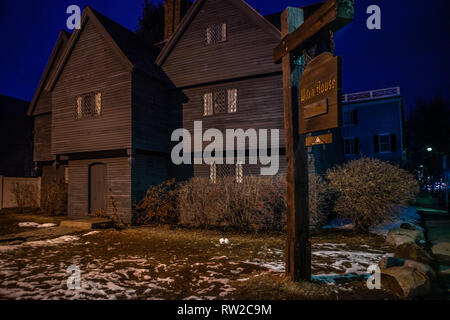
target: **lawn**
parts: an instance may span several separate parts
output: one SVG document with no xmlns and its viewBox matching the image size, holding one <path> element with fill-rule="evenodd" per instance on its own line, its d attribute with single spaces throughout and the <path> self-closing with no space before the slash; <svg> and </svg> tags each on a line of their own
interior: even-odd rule
<svg viewBox="0 0 450 320">
<path fill-rule="evenodd" d="M 385 245 L 383 237 L 372 235 L 361 236 L 352 231 L 338 230 L 324 230 L 312 234 L 313 283 L 294 284 L 284 278 L 284 248 L 285 234 L 261 234 L 257 235 L 227 234 L 231 244 L 219 244 L 219 239 L 225 235 L 216 231 L 195 231 L 182 229 L 170 230 L 160 227 L 136 227 L 122 230 L 80 231 L 53 239 L 11 244 L 0 243 L 0 298 L 5 299 L 385 299 L 396 298 L 391 294 L 381 290 L 367 290 L 365 278 L 368 266 L 376 263 L 393 249 Z M 68 275 L 65 270 L 72 265 L 78 266 L 81 271 L 81 290 L 67 290 Z"/>
</svg>

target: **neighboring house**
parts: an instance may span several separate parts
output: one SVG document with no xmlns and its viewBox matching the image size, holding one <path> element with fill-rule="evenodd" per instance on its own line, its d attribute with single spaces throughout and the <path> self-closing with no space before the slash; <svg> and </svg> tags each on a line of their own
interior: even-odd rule
<svg viewBox="0 0 450 320">
<path fill-rule="evenodd" d="M 61 33 L 29 109 L 29 114 L 34 116 L 37 129 L 35 139 L 39 143 L 35 149 L 35 160 L 42 169 L 43 180 L 51 180 L 53 176 L 64 176 L 68 186 L 68 213 L 71 218 L 82 218 L 105 212 L 111 214 L 114 206 L 124 222 L 132 222 L 132 206 L 143 197 L 148 187 L 171 178 L 181 180 L 194 176 L 218 177 L 232 174 L 238 182 L 246 174 L 259 174 L 260 164 L 253 165 L 236 163 L 230 165 L 210 164 L 174 166 L 170 157 L 172 148 L 177 142 L 171 142 L 171 134 L 175 128 L 186 128 L 192 135 L 194 121 L 203 121 L 203 132 L 210 128 L 220 129 L 223 133 L 226 129 L 279 129 L 280 173 L 285 171 L 282 74 L 281 65 L 273 64 L 273 48 L 282 40 L 279 29 L 280 13 L 264 17 L 242 0 L 198 0 L 185 12 L 189 5 L 186 0 L 166 0 L 165 5 L 165 41 L 157 45 L 163 48 L 157 57 L 155 47 L 147 45 L 132 32 L 87 6 L 83 13 L 80 28 L 71 34 Z M 318 6 L 307 6 L 304 12 L 306 19 Z"/>
<path fill-rule="evenodd" d="M 344 141 L 344 153 L 347 160 L 353 160 L 364 156 L 376 158 L 398 164 L 403 165 L 406 159 L 405 155 L 404 140 L 404 103 L 403 98 L 400 93 L 400 87 L 383 89 L 343 95 L 343 126 L 341 130 Z"/>
<path fill-rule="evenodd" d="M 34 168 L 32 156 L 33 148 L 33 120 L 26 116 L 26 112 L 29 102 L 3 95 L 0 95 L 0 175 L 10 177 L 32 177 L 34 174 Z"/>
</svg>

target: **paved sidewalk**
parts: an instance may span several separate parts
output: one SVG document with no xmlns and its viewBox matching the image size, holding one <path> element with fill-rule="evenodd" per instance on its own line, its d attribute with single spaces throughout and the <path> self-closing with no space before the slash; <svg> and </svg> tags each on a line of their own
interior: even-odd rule
<svg viewBox="0 0 450 320">
<path fill-rule="evenodd" d="M 431 245 L 431 249 L 440 266 L 439 274 L 440 278 L 444 283 L 450 296 L 450 215 L 442 210 L 435 210 L 428 208 L 425 210 L 419 210 L 423 208 L 417 208 L 420 214 L 422 215 L 427 233 L 427 238 Z"/>
</svg>

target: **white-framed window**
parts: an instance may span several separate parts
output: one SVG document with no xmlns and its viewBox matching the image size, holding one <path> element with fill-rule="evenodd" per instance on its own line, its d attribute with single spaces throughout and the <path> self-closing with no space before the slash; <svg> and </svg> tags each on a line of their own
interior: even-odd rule
<svg viewBox="0 0 450 320">
<path fill-rule="evenodd" d="M 236 165 L 236 182 L 238 183 L 242 183 L 243 181 L 243 164 L 240 162 L 239 161 Z"/>
<path fill-rule="evenodd" d="M 227 37 L 227 27 L 226 23 L 220 23 L 222 24 L 217 24 L 211 25 L 206 28 L 206 44 L 209 45 L 217 43 L 226 41 Z"/>
<path fill-rule="evenodd" d="M 81 119 L 87 117 L 101 116 L 102 110 L 102 96 L 101 92 L 93 92 L 82 95 L 76 97 L 75 114 L 75 119 Z"/>
<path fill-rule="evenodd" d="M 213 94 L 211 93 L 205 93 L 203 96 L 203 102 L 204 116 L 214 115 L 213 114 Z"/>
<path fill-rule="evenodd" d="M 344 153 L 347 155 L 351 155 L 355 154 L 355 139 L 352 137 L 348 138 L 344 138 Z"/>
<path fill-rule="evenodd" d="M 238 90 L 236 89 L 227 89 L 227 99 L 228 113 L 233 113 L 237 112 L 237 108 Z"/>
<path fill-rule="evenodd" d="M 391 140 L 391 134 L 380 134 L 379 137 L 379 147 L 380 153 L 389 153 L 392 151 Z"/>
</svg>

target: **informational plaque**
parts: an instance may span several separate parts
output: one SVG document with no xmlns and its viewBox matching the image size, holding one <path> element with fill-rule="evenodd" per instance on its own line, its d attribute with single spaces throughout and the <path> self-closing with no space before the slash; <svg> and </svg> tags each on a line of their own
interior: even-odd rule
<svg viewBox="0 0 450 320">
<path fill-rule="evenodd" d="M 339 127 L 341 122 L 341 91 L 342 85 L 341 58 L 327 52 L 325 52 L 313 59 L 307 66 L 300 79 L 299 86 L 299 133 L 304 134 L 322 130 L 326 130 Z"/>
</svg>

